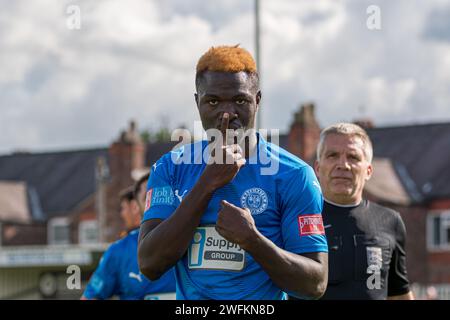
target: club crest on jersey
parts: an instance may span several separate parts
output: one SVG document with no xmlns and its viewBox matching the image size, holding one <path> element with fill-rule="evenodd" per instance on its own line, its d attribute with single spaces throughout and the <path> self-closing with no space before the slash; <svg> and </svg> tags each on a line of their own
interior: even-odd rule
<svg viewBox="0 0 450 320">
<path fill-rule="evenodd" d="M 256 215 L 260 214 L 266 210 L 268 205 L 268 197 L 265 191 L 259 188 L 252 188 L 245 191 L 241 197 L 241 207 L 249 209 L 252 215 Z"/>
<path fill-rule="evenodd" d="M 323 222 L 321 214 L 311 214 L 309 215 L 299 215 L 298 218 L 298 222 L 299 226 L 300 236 L 317 235 L 324 235 L 325 233 Z"/>
</svg>

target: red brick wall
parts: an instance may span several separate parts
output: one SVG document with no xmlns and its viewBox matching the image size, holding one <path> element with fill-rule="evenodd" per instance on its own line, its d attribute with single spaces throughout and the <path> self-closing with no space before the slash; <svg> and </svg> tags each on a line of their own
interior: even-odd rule
<svg viewBox="0 0 450 320">
<path fill-rule="evenodd" d="M 106 188 L 106 221 L 107 219 L 105 236 L 108 243 L 118 239 L 120 234 L 124 229 L 124 224 L 120 216 L 120 208 L 119 193 L 125 188 L 135 184 L 131 176 L 131 172 L 135 169 L 143 168 L 145 161 L 145 145 L 141 143 L 131 143 L 120 141 L 112 144 L 109 150 L 109 164 L 111 179 Z"/>
<path fill-rule="evenodd" d="M 132 144 L 115 143 L 110 147 L 109 156 L 111 180 L 106 189 L 106 226 L 105 235 L 107 243 L 118 239 L 120 233 L 124 228 L 122 219 L 121 219 L 119 214 L 120 206 L 119 196 L 120 191 L 134 183 L 131 177 L 132 159 Z"/>
<path fill-rule="evenodd" d="M 411 283 L 428 283 L 429 267 L 426 262 L 428 257 L 426 242 L 426 221 L 427 209 L 422 207 L 394 207 L 392 208 L 400 213 L 406 228 L 407 234 L 406 244 L 407 260 L 407 267 L 409 279 Z"/>
<path fill-rule="evenodd" d="M 302 132 L 301 127 L 299 124 L 295 123 L 291 126 L 288 136 L 288 151 L 293 154 L 300 158 L 302 158 L 302 153 L 301 140 Z"/>
<path fill-rule="evenodd" d="M 74 216 L 72 222 L 72 226 L 71 231 L 72 235 L 73 243 L 79 243 L 79 223 L 82 221 L 97 220 L 98 219 L 96 210 L 94 196 L 91 200 L 89 205 L 81 211 Z"/>
<path fill-rule="evenodd" d="M 26 225 L 15 224 L 11 223 L 2 223 L 1 233 L 2 241 L 2 246 L 34 245 L 43 245 L 47 244 L 47 227 L 45 223 L 34 223 Z"/>
<path fill-rule="evenodd" d="M 446 200 L 441 200 L 430 204 L 429 208 L 416 206 L 408 207 L 403 207 L 380 203 L 397 211 L 401 214 L 403 220 L 407 231 L 406 247 L 407 257 L 407 264 L 408 276 L 411 283 L 420 283 L 424 284 L 435 283 L 450 283 L 450 251 L 428 251 L 427 244 L 427 215 L 430 210 L 448 209 L 450 206 L 450 201 Z M 370 200 L 381 203 L 372 197 Z"/>
<path fill-rule="evenodd" d="M 321 129 L 316 120 L 315 117 L 313 104 L 306 104 L 301 107 L 299 111 L 295 114 L 294 121 L 291 126 L 288 135 L 288 151 L 309 163 L 314 157 L 316 152 L 316 148 L 319 141 Z"/>
<path fill-rule="evenodd" d="M 431 210 L 446 210 L 450 209 L 450 199 L 439 199 L 441 200 L 436 200 L 432 202 L 429 206 Z"/>
<path fill-rule="evenodd" d="M 429 283 L 450 283 L 450 251 L 444 252 L 431 252 L 428 254 L 429 274 Z"/>
<path fill-rule="evenodd" d="M 436 251 L 432 251 L 428 253 L 429 277 L 429 283 L 450 283 L 450 251 L 442 251 L 438 252 Z M 441 199 L 432 202 L 429 206 L 430 210 L 450 210 L 450 199 Z"/>
</svg>

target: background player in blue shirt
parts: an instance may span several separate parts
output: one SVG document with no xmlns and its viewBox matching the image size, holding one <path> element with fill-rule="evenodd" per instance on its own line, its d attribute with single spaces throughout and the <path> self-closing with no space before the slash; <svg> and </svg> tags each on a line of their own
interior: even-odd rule
<svg viewBox="0 0 450 320">
<path fill-rule="evenodd" d="M 110 246 L 104 254 L 99 265 L 90 279 L 90 280 L 81 299 L 107 299 L 117 295 L 120 299 L 127 300 L 156 299 L 175 299 L 175 282 L 173 270 L 170 270 L 166 273 L 157 281 L 149 281 L 145 276 L 140 273 L 137 262 L 137 247 L 140 221 L 141 221 L 141 211 L 134 195 L 134 188 L 130 188 L 121 193 L 120 197 L 121 201 L 121 209 L 120 214 L 125 223 L 127 230 L 127 235 Z M 145 184 L 148 178 L 145 178 L 145 182 L 140 182 Z"/>
<path fill-rule="evenodd" d="M 249 53 L 240 47 L 213 47 L 199 59 L 197 66 L 195 98 L 203 126 L 209 136 L 219 129 L 222 135 L 209 145 L 207 141 L 187 145 L 162 157 L 153 167 L 147 190 L 146 209 L 141 227 L 138 257 L 141 271 L 150 279 L 157 279 L 167 270 L 176 264 L 177 299 L 284 299 L 284 291 L 297 296 L 307 298 L 318 298 L 323 294 L 327 281 L 327 247 L 321 215 L 323 200 L 319 184 L 311 167 L 296 157 L 268 142 L 253 131 L 247 138 L 232 142 L 227 139 L 241 129 L 246 130 L 253 129 L 261 96 L 255 62 Z M 262 174 L 264 166 L 263 159 L 267 160 L 278 169 L 270 174 Z M 208 155 L 213 161 L 206 161 L 204 154 Z"/>
</svg>

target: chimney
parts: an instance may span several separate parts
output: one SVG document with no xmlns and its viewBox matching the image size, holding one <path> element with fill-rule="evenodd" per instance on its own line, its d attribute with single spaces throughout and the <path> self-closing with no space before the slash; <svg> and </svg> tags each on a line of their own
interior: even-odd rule
<svg viewBox="0 0 450 320">
<path fill-rule="evenodd" d="M 319 141 L 321 129 L 316 120 L 315 115 L 315 105 L 311 103 L 301 105 L 300 110 L 295 113 L 293 122 L 291 125 L 288 137 L 288 151 L 299 157 L 306 162 L 311 163 L 315 157 L 316 148 Z"/>
<path fill-rule="evenodd" d="M 97 186 L 95 202 L 95 208 L 97 216 L 98 228 L 98 238 L 101 243 L 107 242 L 106 232 L 107 228 L 107 224 L 106 195 L 107 185 L 109 174 L 107 165 L 106 160 L 104 157 L 97 158 L 96 171 L 96 186 Z"/>
<path fill-rule="evenodd" d="M 109 165 L 110 181 L 106 193 L 106 211 L 104 220 L 106 223 L 104 234 L 104 239 L 108 242 L 116 240 L 120 232 L 124 230 L 124 225 L 119 213 L 120 208 L 119 195 L 120 191 L 134 184 L 132 176 L 133 171 L 144 168 L 145 158 L 145 145 L 142 140 L 138 131 L 136 122 L 130 121 L 127 131 L 122 131 L 117 140 L 109 147 Z"/>
</svg>

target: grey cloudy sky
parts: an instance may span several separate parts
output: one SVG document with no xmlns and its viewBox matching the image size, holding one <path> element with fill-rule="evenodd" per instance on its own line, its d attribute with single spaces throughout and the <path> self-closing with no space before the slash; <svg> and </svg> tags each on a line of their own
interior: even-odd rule
<svg viewBox="0 0 450 320">
<path fill-rule="evenodd" d="M 212 45 L 239 43 L 254 53 L 253 26 L 253 0 L 127 0 L 72 0 L 68 1 L 52 0 L 0 0 L 0 154 L 19 149 L 36 151 L 106 146 L 126 127 L 129 119 L 137 119 L 140 128 L 158 128 L 163 122 L 173 128 L 183 124 L 190 128 L 198 117 L 193 98 L 195 65 L 199 56 Z M 388 125 L 450 120 L 450 0 L 347 0 L 261 0 L 262 40 L 262 57 L 263 127 L 287 131 L 293 115 L 301 103 L 312 101 L 316 103 L 318 120 L 322 126 L 363 116 L 372 118 L 377 125 Z M 377 5 L 381 10 L 381 30 L 369 30 L 366 26 L 368 5 Z M 76 4 L 81 10 L 81 30 L 71 30 L 67 26 L 67 7 Z"/>
</svg>

